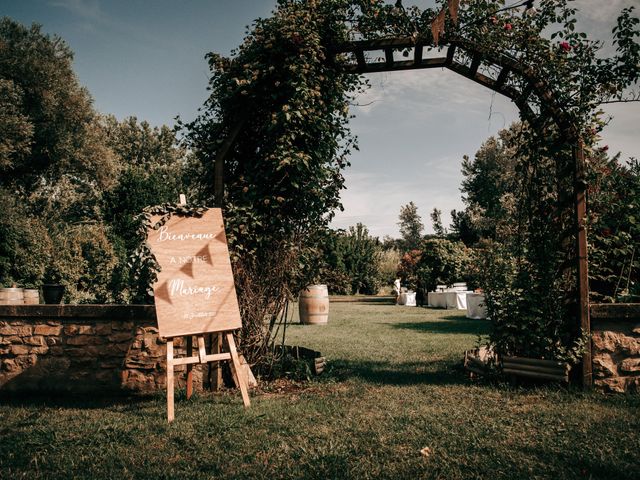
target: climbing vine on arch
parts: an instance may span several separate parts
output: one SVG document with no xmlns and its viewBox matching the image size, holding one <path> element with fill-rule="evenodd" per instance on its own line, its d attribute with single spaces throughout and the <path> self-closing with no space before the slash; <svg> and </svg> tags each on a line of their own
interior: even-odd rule
<svg viewBox="0 0 640 480">
<path fill-rule="evenodd" d="M 600 58 L 601 43 L 591 41 L 575 27 L 575 11 L 566 0 L 542 0 L 536 3 L 537 15 L 525 14 L 522 8 L 506 9 L 502 1 L 439 2 L 435 8 L 423 10 L 376 0 L 281 0 L 270 18 L 255 20 L 242 44 L 227 58 L 214 53 L 208 55 L 210 69 L 209 96 L 196 120 L 187 126 L 188 140 L 202 161 L 200 201 L 214 202 L 214 183 L 224 181 L 224 196 L 218 199 L 224 209 L 244 323 L 242 343 L 250 361 L 259 361 L 267 351 L 284 300 L 314 278 L 314 247 L 340 204 L 340 192 L 344 186 L 343 170 L 349 165 L 349 154 L 358 144 L 349 129 L 349 107 L 358 92 L 367 87 L 367 80 L 344 67 L 354 61 L 338 47 L 352 41 L 404 37 L 434 49 L 455 41 L 473 45 L 488 58 L 500 54 L 522 66 L 528 76 L 511 76 L 508 81 L 514 90 L 522 90 L 533 77 L 545 83 L 537 92 L 550 93 L 549 99 L 534 94 L 520 105 L 524 120 L 533 126 L 522 129 L 520 148 L 531 156 L 534 171 L 536 158 L 551 157 L 557 180 L 545 202 L 559 204 L 561 191 L 573 185 L 569 172 L 572 155 L 565 142 L 567 135 L 583 139 L 588 150 L 595 144 L 601 124 L 596 109 L 603 100 L 623 98 L 638 78 L 637 20 L 630 9 L 621 12 L 614 38 L 615 56 Z M 540 256 L 534 222 L 522 224 L 523 256 Z M 552 248 L 564 249 L 559 233 L 566 225 L 567 218 L 559 214 Z M 556 262 L 546 272 L 529 272 L 542 286 L 547 276 L 559 270 Z M 541 211 L 533 195 L 528 196 L 533 211 Z M 215 170 L 215 159 L 224 157 L 224 169 Z M 547 109 L 552 102 L 561 124 Z M 545 177 L 540 170 L 532 179 Z M 398 53 L 410 55 L 410 47 Z M 562 254 L 554 262 L 564 261 Z"/>
</svg>

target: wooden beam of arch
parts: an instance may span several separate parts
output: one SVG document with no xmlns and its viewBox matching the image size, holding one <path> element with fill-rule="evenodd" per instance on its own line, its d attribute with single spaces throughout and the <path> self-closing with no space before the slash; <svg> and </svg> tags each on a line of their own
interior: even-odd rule
<svg viewBox="0 0 640 480">
<path fill-rule="evenodd" d="M 536 76 L 535 69 L 503 53 L 491 51 L 466 39 L 456 37 L 452 37 L 448 43 L 440 46 L 447 49 L 446 56 L 424 59 L 421 54 L 425 47 L 434 47 L 430 43 L 411 37 L 399 37 L 382 39 L 355 41 L 342 44 L 331 49 L 331 57 L 335 65 L 347 72 L 358 74 L 432 68 L 446 68 L 501 94 L 513 100 L 521 111 L 524 118 L 532 123 L 536 123 L 535 114 L 526 101 L 533 92 L 541 101 L 542 116 L 550 116 L 558 126 L 563 137 L 572 144 L 578 140 L 578 129 L 574 124 L 569 113 L 564 111 L 556 100 L 551 90 L 544 80 Z M 408 60 L 394 60 L 389 51 L 414 49 L 413 59 Z M 496 67 L 501 71 L 494 80 L 478 71 L 481 64 Z M 469 66 L 455 61 L 455 51 L 463 51 L 472 59 Z M 366 53 L 384 51 L 384 61 L 367 61 Z M 520 91 L 508 82 L 509 76 L 518 77 L 525 87 Z M 354 64 L 338 60 L 339 55 L 352 53 L 357 60 Z"/>
</svg>

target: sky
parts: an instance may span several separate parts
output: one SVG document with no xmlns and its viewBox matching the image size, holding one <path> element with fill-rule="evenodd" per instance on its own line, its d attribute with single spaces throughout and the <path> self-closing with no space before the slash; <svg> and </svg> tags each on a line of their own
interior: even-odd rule
<svg viewBox="0 0 640 480">
<path fill-rule="evenodd" d="M 209 74 L 204 55 L 212 51 L 228 56 L 243 40 L 247 28 L 256 18 L 269 16 L 275 5 L 275 0 L 0 0 L 0 13 L 24 24 L 39 23 L 45 32 L 61 36 L 75 53 L 74 68 L 81 83 L 89 89 L 97 111 L 121 118 L 133 116 L 155 125 L 173 125 L 176 116 L 192 121 L 207 95 L 206 87 Z M 484 141 L 519 118 L 517 109 L 508 99 L 445 69 L 429 69 L 368 75 L 372 88 L 354 101 L 351 129 L 358 137 L 360 151 L 351 155 L 351 166 L 345 171 L 346 187 L 342 194 L 343 212 L 338 212 L 332 226 L 342 229 L 362 221 L 373 235 L 398 237 L 398 217 L 401 206 L 414 201 L 428 233 L 432 231 L 429 215 L 433 208 L 442 209 L 445 226 L 450 222 L 450 209 L 464 209 L 460 191 L 462 156 L 472 157 Z M 640 157 L 640 103 L 610 105 L 604 110 L 614 118 L 603 134 L 602 145 L 608 145 L 611 153 L 621 151 L 624 157 Z M 635 5 L 640 9 L 640 0 L 576 0 L 575 4 L 580 10 L 578 28 L 589 33 L 591 37 L 609 41 L 617 14 L 624 6 Z M 403 5 L 431 6 L 433 1 L 405 0 Z"/>
</svg>

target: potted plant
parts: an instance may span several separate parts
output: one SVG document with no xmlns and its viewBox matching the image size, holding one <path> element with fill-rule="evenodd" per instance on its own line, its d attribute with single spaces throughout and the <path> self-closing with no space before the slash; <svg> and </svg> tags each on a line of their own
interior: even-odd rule
<svg viewBox="0 0 640 480">
<path fill-rule="evenodd" d="M 62 281 L 62 275 L 58 266 L 52 261 L 47 267 L 44 274 L 42 288 L 42 295 L 45 304 L 61 304 L 65 291 L 65 287 Z"/>
</svg>

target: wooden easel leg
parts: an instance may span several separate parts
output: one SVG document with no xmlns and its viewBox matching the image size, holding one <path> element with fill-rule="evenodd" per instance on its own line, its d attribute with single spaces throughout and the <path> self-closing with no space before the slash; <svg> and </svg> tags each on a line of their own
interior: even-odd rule
<svg viewBox="0 0 640 480">
<path fill-rule="evenodd" d="M 220 362 L 215 362 L 212 364 L 211 381 L 211 388 L 216 391 L 221 389 L 223 385 L 222 372 L 222 366 Z M 211 351 L 215 354 L 222 353 L 222 334 L 218 333 L 214 333 L 212 336 L 212 346 Z"/>
<path fill-rule="evenodd" d="M 245 377 L 242 373 L 241 367 L 232 332 L 226 334 L 232 361 L 231 366 L 240 389 L 244 406 L 245 408 L 250 406 L 250 401 Z"/>
<path fill-rule="evenodd" d="M 186 369 L 187 372 L 186 377 L 186 398 L 189 399 L 192 397 L 193 391 L 193 364 L 187 364 Z M 186 341 L 186 353 L 189 358 L 193 355 L 193 339 L 191 335 L 188 335 Z"/>
<path fill-rule="evenodd" d="M 167 378 L 166 382 L 167 394 L 167 418 L 168 422 L 172 422 L 175 418 L 174 411 L 174 372 L 173 357 L 173 339 L 167 339 L 166 349 L 167 347 Z"/>
</svg>

